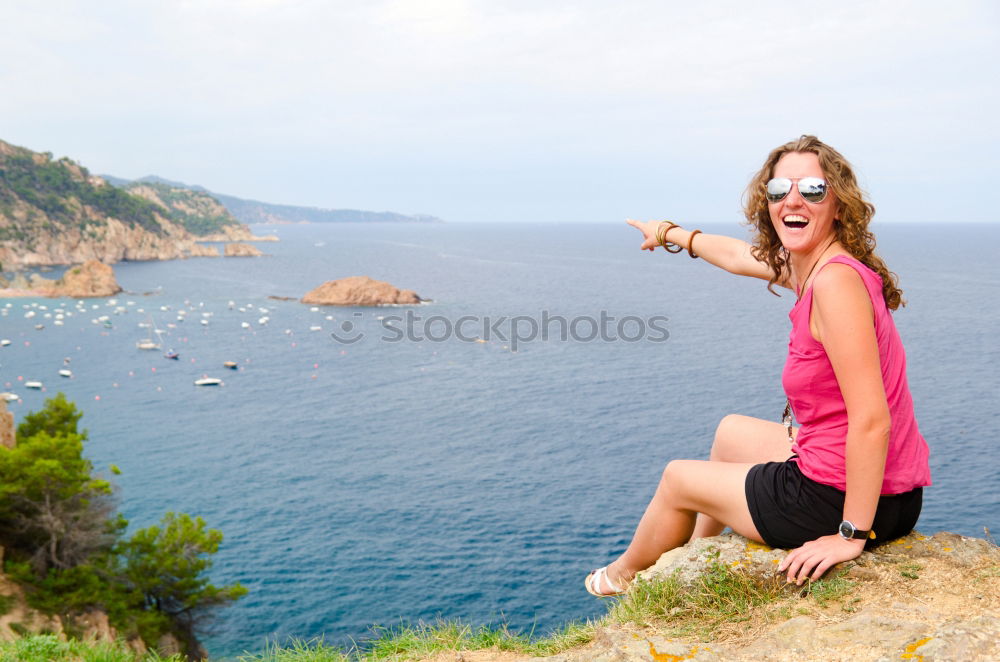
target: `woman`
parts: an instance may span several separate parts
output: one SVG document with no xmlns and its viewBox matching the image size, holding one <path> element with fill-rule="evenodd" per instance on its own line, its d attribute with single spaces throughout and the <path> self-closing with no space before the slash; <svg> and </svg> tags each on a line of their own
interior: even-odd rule
<svg viewBox="0 0 1000 662">
<path fill-rule="evenodd" d="M 620 595 L 637 572 L 652 565 L 662 553 L 696 538 L 720 534 L 726 525 L 743 536 L 772 546 L 793 549 L 778 567 L 791 583 L 818 578 L 834 564 L 856 558 L 864 548 L 904 535 L 913 528 L 920 511 L 923 486 L 930 485 L 927 446 L 917 427 L 905 372 L 905 355 L 890 313 L 903 302 L 895 277 L 874 252 L 875 240 L 868 227 L 875 208 L 865 200 L 846 158 L 811 135 L 776 148 L 749 185 L 745 214 L 755 232 L 754 245 L 728 237 L 685 230 L 670 222 L 627 222 L 644 233 L 643 249 L 652 250 L 661 245 L 675 253 L 683 249 L 731 273 L 759 278 L 794 291 L 798 298 L 790 313 L 792 329 L 782 383 L 801 428 L 794 430 L 786 407 L 786 425 L 743 416 L 728 415 L 719 425 L 709 461 L 678 460 L 670 462 L 626 552 L 615 562 L 587 575 L 586 589 L 597 596 Z"/>
</svg>

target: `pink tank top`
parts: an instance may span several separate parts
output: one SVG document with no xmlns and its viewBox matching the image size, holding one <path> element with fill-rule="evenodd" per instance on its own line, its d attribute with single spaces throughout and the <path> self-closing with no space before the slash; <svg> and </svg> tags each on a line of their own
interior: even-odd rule
<svg viewBox="0 0 1000 662">
<path fill-rule="evenodd" d="M 846 407 L 831 364 L 822 344 L 812 337 L 809 323 L 812 305 L 812 285 L 788 313 L 792 323 L 788 355 L 782 378 L 783 385 L 800 428 L 792 449 L 803 474 L 815 481 L 846 491 L 845 451 L 848 422 Z M 882 294 L 882 283 L 879 275 L 852 257 L 837 255 L 825 264 L 837 262 L 852 266 L 860 275 L 871 298 L 884 387 L 891 419 L 891 429 L 881 495 L 897 494 L 931 484 L 927 443 L 918 430 L 907 380 L 904 348 Z"/>
</svg>

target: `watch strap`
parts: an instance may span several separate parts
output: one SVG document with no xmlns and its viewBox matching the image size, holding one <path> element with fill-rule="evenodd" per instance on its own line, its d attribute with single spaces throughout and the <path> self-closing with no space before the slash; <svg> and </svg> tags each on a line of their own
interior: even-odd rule
<svg viewBox="0 0 1000 662">
<path fill-rule="evenodd" d="M 858 529 L 851 521 L 844 520 L 839 527 L 838 532 L 844 539 L 853 539 L 866 540 L 876 538 L 874 530 L 864 530 Z M 851 530 L 851 535 L 845 535 L 845 530 Z"/>
</svg>

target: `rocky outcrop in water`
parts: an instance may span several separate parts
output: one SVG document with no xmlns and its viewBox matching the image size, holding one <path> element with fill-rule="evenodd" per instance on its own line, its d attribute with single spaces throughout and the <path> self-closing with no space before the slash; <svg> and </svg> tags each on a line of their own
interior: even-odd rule
<svg viewBox="0 0 1000 662">
<path fill-rule="evenodd" d="M 375 306 L 397 304 L 419 304 L 422 300 L 413 290 L 402 290 L 386 282 L 375 280 L 366 276 L 355 276 L 333 281 L 329 281 L 312 290 L 302 297 L 301 302 L 306 304 L 346 306 Z"/>
<path fill-rule="evenodd" d="M 193 243 L 188 250 L 188 257 L 221 257 L 217 247 L 200 243 Z"/>
<path fill-rule="evenodd" d="M 95 260 L 89 260 L 82 265 L 68 269 L 60 279 L 54 280 L 45 278 L 37 274 L 32 274 L 30 279 L 19 273 L 10 284 L 9 289 L 0 290 L 0 296 L 6 297 L 29 296 L 37 296 L 79 298 L 105 297 L 112 296 L 122 291 L 116 280 L 112 267 Z"/>
<path fill-rule="evenodd" d="M 225 257 L 258 257 L 264 255 L 261 251 L 252 245 L 244 243 L 226 243 L 224 250 Z"/>
</svg>

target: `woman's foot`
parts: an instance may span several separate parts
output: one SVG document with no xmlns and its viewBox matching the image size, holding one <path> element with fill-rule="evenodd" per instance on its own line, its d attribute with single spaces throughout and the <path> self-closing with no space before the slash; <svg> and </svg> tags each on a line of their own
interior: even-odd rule
<svg viewBox="0 0 1000 662">
<path fill-rule="evenodd" d="M 587 591 L 591 594 L 597 597 L 611 597 L 621 595 L 627 592 L 628 584 L 620 580 L 616 581 L 609 575 L 610 565 L 591 572 L 585 579 L 585 586 Z"/>
</svg>

